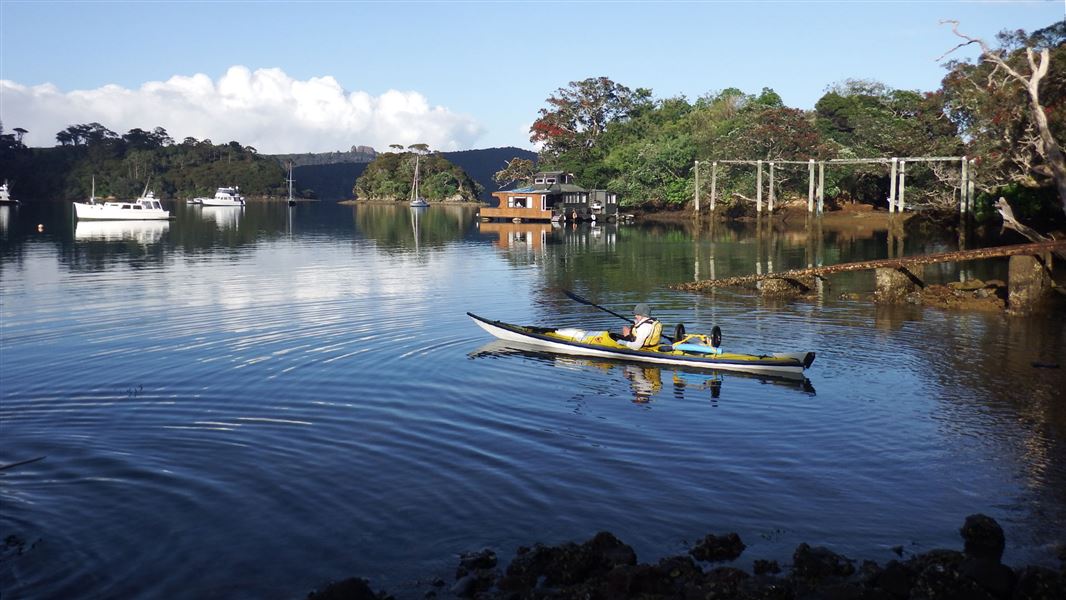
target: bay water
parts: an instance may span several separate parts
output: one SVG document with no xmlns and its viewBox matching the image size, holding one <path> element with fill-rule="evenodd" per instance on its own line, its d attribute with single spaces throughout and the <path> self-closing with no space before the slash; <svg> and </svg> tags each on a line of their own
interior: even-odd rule
<svg viewBox="0 0 1066 600">
<path fill-rule="evenodd" d="M 475 208 L 256 204 L 237 209 L 173 205 L 174 220 L 161 223 L 77 223 L 67 203 L 0 206 L 0 466 L 44 456 L 37 462 L 0 471 L 0 589 L 7 598 L 298 598 L 329 581 L 359 575 L 400 597 L 421 597 L 435 577 L 451 582 L 459 553 L 491 547 L 506 562 L 520 545 L 582 541 L 606 529 L 633 546 L 642 562 L 681 552 L 706 533 L 738 532 L 748 547 L 737 566 L 761 557 L 787 563 L 800 541 L 879 562 L 937 547 L 961 548 L 958 530 L 966 516 L 980 511 L 997 519 L 1007 532 L 1006 563 L 1056 565 L 1056 545 L 1066 540 L 1066 325 L 1061 313 L 1028 317 L 877 305 L 841 295 L 872 290 L 871 272 L 835 276 L 813 300 L 768 301 L 745 289 L 696 294 L 671 290 L 671 283 L 959 248 L 957 234 L 912 223 L 891 231 L 860 226 L 635 224 L 566 226 L 478 223 Z M 817 351 L 805 380 L 694 372 L 536 353 L 495 343 L 465 313 L 516 323 L 618 330 L 622 321 L 565 297 L 564 288 L 625 315 L 642 301 L 670 328 L 682 322 L 691 333 L 721 326 L 728 351 Z M 929 281 L 1006 277 L 1005 260 L 926 267 Z"/>
</svg>

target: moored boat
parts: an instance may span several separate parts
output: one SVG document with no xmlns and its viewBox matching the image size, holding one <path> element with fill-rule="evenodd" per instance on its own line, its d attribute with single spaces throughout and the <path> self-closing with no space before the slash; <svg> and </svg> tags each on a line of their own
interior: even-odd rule
<svg viewBox="0 0 1066 600">
<path fill-rule="evenodd" d="M 424 208 L 429 207 L 428 201 L 420 195 L 419 164 L 419 156 L 417 153 L 410 201 L 409 206 L 416 208 Z"/>
<path fill-rule="evenodd" d="M 7 181 L 0 185 L 0 204 L 13 204 L 17 205 L 20 204 L 20 201 L 10 196 L 9 187 Z"/>
<path fill-rule="evenodd" d="M 694 368 L 789 375 L 799 375 L 814 362 L 815 352 L 801 352 L 758 354 L 745 354 L 726 352 L 705 344 L 706 337 L 697 335 L 689 335 L 670 344 L 662 344 L 637 350 L 612 342 L 589 341 L 593 337 L 584 334 L 591 333 L 573 329 L 550 328 L 516 325 L 484 318 L 468 312 L 475 323 L 494 336 L 502 340 L 534 346 L 558 353 L 579 356 L 589 356 Z"/>
<path fill-rule="evenodd" d="M 76 217 L 80 220 L 164 220 L 169 219 L 170 215 L 169 211 L 163 209 L 160 201 L 154 197 L 154 193 L 146 189 L 140 198 L 132 201 L 119 201 L 97 202 L 95 195 L 95 180 L 93 180 L 92 192 L 88 203 L 74 203 Z"/>
<path fill-rule="evenodd" d="M 239 187 L 223 187 L 217 188 L 215 195 L 212 197 L 202 197 L 194 198 L 190 203 L 206 206 L 245 206 L 245 198 L 239 194 Z"/>
</svg>

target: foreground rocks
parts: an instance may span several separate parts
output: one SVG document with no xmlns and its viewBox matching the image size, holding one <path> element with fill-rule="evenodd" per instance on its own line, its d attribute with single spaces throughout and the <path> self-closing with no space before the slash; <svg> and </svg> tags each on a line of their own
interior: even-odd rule
<svg viewBox="0 0 1066 600">
<path fill-rule="evenodd" d="M 906 560 L 893 560 L 882 566 L 870 561 L 858 562 L 825 548 L 799 544 L 784 575 L 776 561 L 755 560 L 754 575 L 733 567 L 714 564 L 737 559 L 746 547 L 737 534 L 709 535 L 696 544 L 687 555 L 667 557 L 654 564 L 638 563 L 634 550 L 610 533 L 602 532 L 585 542 L 546 546 L 520 547 L 511 563 L 501 572 L 494 552 L 486 550 L 461 556 L 454 585 L 445 593 L 442 583 L 423 595 L 428 598 L 439 596 L 486 599 L 730 599 L 777 600 L 826 598 L 835 599 L 906 600 L 1060 600 L 1066 597 L 1066 573 L 1033 565 L 1014 570 L 1000 562 L 1005 546 L 1003 531 L 994 519 L 979 514 L 968 517 L 960 531 L 964 544 L 964 550 L 933 550 Z M 308 595 L 314 600 L 381 600 L 392 596 L 372 590 L 366 579 L 348 579 Z"/>
</svg>

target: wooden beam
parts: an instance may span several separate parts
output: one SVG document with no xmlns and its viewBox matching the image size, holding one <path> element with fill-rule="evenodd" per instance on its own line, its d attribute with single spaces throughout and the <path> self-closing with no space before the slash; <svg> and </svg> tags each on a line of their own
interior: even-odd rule
<svg viewBox="0 0 1066 600">
<path fill-rule="evenodd" d="M 966 161 L 966 157 L 963 157 L 962 172 L 959 173 L 958 194 L 958 215 L 963 217 L 966 213 L 966 192 L 970 187 L 970 183 L 968 180 L 969 163 Z"/>
<path fill-rule="evenodd" d="M 769 164 L 770 168 L 769 175 L 769 189 L 768 212 L 772 215 L 774 208 L 775 193 L 774 190 L 774 176 L 775 164 L 772 160 Z"/>
<path fill-rule="evenodd" d="M 1038 255 L 1051 251 L 1066 250 L 1066 240 L 1054 241 L 948 252 L 902 258 L 873 260 L 794 270 L 762 275 L 749 275 L 686 283 L 670 286 L 674 289 L 690 291 L 699 291 L 719 287 L 740 286 L 754 283 L 769 278 L 796 279 L 818 277 L 838 273 L 884 268 L 902 269 L 912 265 L 920 265 L 947 262 L 957 262 L 1020 255 Z"/>
<path fill-rule="evenodd" d="M 898 211 L 902 213 L 905 206 L 905 189 L 906 167 L 907 160 L 902 160 L 900 164 L 899 178 L 898 195 L 897 204 L 898 202 Z"/>
<path fill-rule="evenodd" d="M 815 175 L 815 164 L 814 159 L 809 159 L 808 164 L 809 185 L 808 192 L 808 213 L 812 213 L 814 209 Z"/>
<path fill-rule="evenodd" d="M 715 208 L 716 202 L 716 174 L 718 162 L 714 161 L 712 164 L 711 191 L 710 205 L 710 209 L 713 216 Z"/>
<path fill-rule="evenodd" d="M 820 216 L 824 210 L 824 168 L 825 162 L 823 161 L 819 163 L 818 199 L 817 206 L 817 212 Z"/>
<path fill-rule="evenodd" d="M 893 158 L 891 163 L 890 186 L 889 196 L 888 201 L 890 213 L 894 213 L 896 209 L 897 176 L 898 160 L 897 158 Z"/>
<path fill-rule="evenodd" d="M 694 186 L 695 190 L 695 212 L 698 216 L 700 209 L 700 199 L 699 176 L 699 167 L 700 161 L 696 159 L 694 168 L 695 174 L 695 182 Z"/>
<path fill-rule="evenodd" d="M 757 191 L 756 195 L 757 213 L 761 213 L 763 205 L 762 199 L 763 193 L 763 161 L 759 160 L 757 163 Z"/>
</svg>

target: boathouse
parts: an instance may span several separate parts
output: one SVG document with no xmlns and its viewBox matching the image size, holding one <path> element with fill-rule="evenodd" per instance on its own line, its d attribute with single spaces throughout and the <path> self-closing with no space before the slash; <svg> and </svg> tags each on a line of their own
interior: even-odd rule
<svg viewBox="0 0 1066 600">
<path fill-rule="evenodd" d="M 480 211 L 481 218 L 485 220 L 501 219 L 527 221 L 576 221 L 591 220 L 614 221 L 618 214 L 617 195 L 605 190 L 588 190 L 574 183 L 572 174 L 561 171 L 546 171 L 535 173 L 532 184 L 515 190 L 499 191 L 491 194 L 499 200 L 498 207 L 483 207 Z"/>
</svg>

